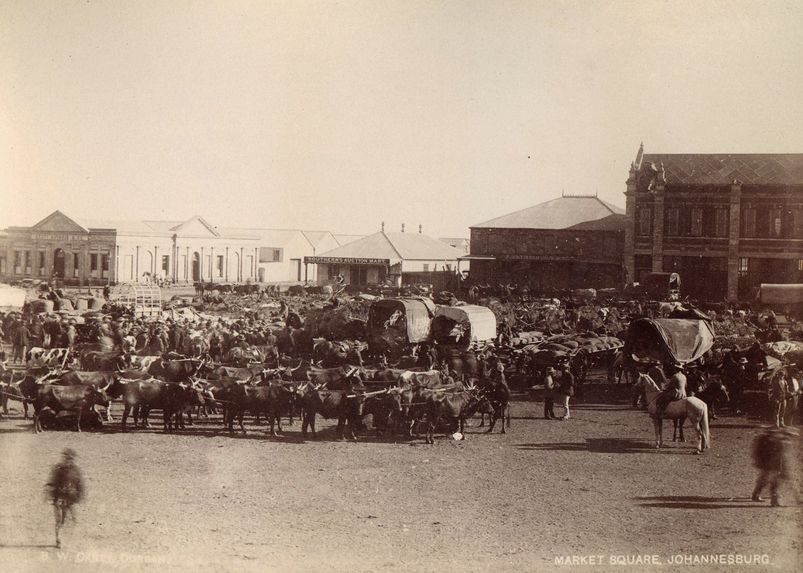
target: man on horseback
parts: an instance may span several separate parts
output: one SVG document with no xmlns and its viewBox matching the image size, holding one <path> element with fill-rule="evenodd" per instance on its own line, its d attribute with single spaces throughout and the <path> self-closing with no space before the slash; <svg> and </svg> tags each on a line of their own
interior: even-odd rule
<svg viewBox="0 0 803 573">
<path fill-rule="evenodd" d="M 682 365 L 676 363 L 667 365 L 664 370 L 670 375 L 665 387 L 656 399 L 656 417 L 661 420 L 664 416 L 666 408 L 672 401 L 683 399 L 687 397 L 686 391 L 687 379 L 682 370 Z"/>
</svg>

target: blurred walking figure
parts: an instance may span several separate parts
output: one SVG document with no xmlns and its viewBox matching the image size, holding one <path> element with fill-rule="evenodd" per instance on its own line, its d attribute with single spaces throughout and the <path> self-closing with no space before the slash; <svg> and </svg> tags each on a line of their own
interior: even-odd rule
<svg viewBox="0 0 803 573">
<path fill-rule="evenodd" d="M 753 444 L 753 458 L 754 464 L 760 471 L 752 495 L 752 500 L 757 502 L 764 501 L 760 494 L 769 485 L 771 499 L 771 506 L 780 506 L 780 498 L 779 491 L 783 484 L 789 477 L 789 461 L 787 457 L 788 444 L 796 433 L 792 428 L 769 428 L 757 437 Z"/>
<path fill-rule="evenodd" d="M 81 473 L 74 461 L 76 454 L 72 449 L 66 448 L 62 454 L 62 460 L 51 469 L 50 479 L 46 485 L 49 497 L 53 504 L 55 520 L 56 547 L 61 547 L 60 530 L 64 524 L 68 512 L 73 522 L 75 521 L 74 505 L 82 500 L 84 493 L 83 483 Z"/>
</svg>

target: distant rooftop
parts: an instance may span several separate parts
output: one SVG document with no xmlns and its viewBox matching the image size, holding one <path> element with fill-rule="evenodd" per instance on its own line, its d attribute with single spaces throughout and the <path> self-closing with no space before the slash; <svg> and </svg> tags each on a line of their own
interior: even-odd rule
<svg viewBox="0 0 803 573">
<path fill-rule="evenodd" d="M 803 184 L 803 153 L 771 154 L 645 154 L 641 145 L 634 166 L 639 171 L 649 169 L 657 174 L 663 165 L 666 182 L 670 184 L 731 185 L 736 179 L 744 184 Z"/>
<path fill-rule="evenodd" d="M 465 253 L 437 239 L 418 233 L 388 232 L 380 231 L 331 250 L 320 255 L 322 257 L 354 258 L 359 259 L 388 259 L 393 261 L 406 260 L 455 260 Z"/>
<path fill-rule="evenodd" d="M 579 224 L 602 219 L 612 215 L 624 215 L 624 209 L 599 199 L 596 195 L 573 195 L 564 196 L 474 225 L 471 228 L 505 228 L 528 229 L 561 229 L 572 228 Z"/>
</svg>

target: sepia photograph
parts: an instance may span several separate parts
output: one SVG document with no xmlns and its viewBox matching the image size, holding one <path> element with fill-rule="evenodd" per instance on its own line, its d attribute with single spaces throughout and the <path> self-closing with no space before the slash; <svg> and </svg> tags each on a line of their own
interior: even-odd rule
<svg viewBox="0 0 803 573">
<path fill-rule="evenodd" d="M 0 489 L 0 572 L 163 572 L 445 572 L 752 572 L 803 573 L 803 3 L 784 0 L 0 0 Z"/>
</svg>

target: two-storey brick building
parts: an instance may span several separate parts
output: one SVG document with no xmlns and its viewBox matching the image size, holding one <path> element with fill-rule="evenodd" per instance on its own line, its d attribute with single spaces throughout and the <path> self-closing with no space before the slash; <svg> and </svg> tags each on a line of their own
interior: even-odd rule
<svg viewBox="0 0 803 573">
<path fill-rule="evenodd" d="M 527 285 L 531 290 L 545 292 L 575 288 L 609 288 L 622 286 L 622 258 L 624 243 L 625 215 L 621 208 L 603 201 L 595 196 L 580 195 L 561 197 L 475 225 L 471 226 L 470 255 L 463 258 L 471 260 L 471 281 L 477 283 Z"/>
<path fill-rule="evenodd" d="M 803 283 L 803 154 L 646 154 L 641 146 L 631 167 L 625 195 L 627 219 L 625 235 L 624 262 L 629 281 L 638 281 L 648 272 L 677 272 L 681 274 L 684 293 L 698 298 L 735 300 L 750 298 L 761 283 Z"/>
</svg>

